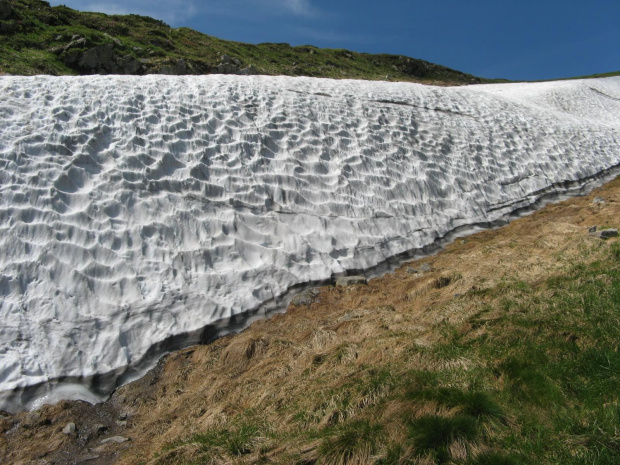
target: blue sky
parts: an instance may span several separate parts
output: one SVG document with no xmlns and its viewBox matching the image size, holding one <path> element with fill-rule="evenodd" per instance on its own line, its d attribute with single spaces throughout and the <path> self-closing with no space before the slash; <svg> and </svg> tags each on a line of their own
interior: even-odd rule
<svg viewBox="0 0 620 465">
<path fill-rule="evenodd" d="M 271 42 L 286 42 L 293 45 L 312 44 L 320 47 L 343 48 L 362 52 L 400 54 L 423 59 L 483 77 L 519 80 L 549 79 L 615 71 L 620 69 L 620 0 L 521 0 L 517 1 L 487 0 L 354 0 L 167 0 L 163 2 L 148 0 L 51 0 L 52 5 L 64 4 L 75 9 L 119 14 L 132 13 L 147 15 L 160 19 L 175 27 L 186 26 L 220 38 L 252 43 Z"/>
</svg>

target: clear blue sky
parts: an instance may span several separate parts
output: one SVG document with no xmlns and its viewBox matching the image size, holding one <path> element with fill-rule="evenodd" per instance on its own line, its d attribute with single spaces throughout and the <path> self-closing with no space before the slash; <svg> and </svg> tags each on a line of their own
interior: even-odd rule
<svg viewBox="0 0 620 465">
<path fill-rule="evenodd" d="M 400 54 L 423 59 L 483 77 L 519 80 L 549 79 L 615 71 L 620 71 L 620 0 L 521 0 L 517 1 L 487 0 L 168 0 L 62 0 L 50 1 L 52 5 L 64 4 L 75 9 L 119 14 L 132 13 L 147 15 L 160 19 L 175 27 L 186 26 L 220 38 L 251 43 L 272 42 L 286 42 L 292 45 L 311 44 L 321 47 L 342 48 L 363 52 Z"/>
</svg>

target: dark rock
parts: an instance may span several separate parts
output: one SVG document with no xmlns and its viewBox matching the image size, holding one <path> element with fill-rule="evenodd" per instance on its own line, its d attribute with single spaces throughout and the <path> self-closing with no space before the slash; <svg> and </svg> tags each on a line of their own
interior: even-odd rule
<svg viewBox="0 0 620 465">
<path fill-rule="evenodd" d="M 291 300 L 291 305 L 299 306 L 300 305 L 309 305 L 316 301 L 316 297 L 318 296 L 320 292 L 318 288 L 312 288 L 294 296 Z"/>
<path fill-rule="evenodd" d="M 363 285 L 367 284 L 367 280 L 365 277 L 361 276 L 346 276 L 348 277 L 343 277 L 337 278 L 336 282 L 336 286 L 345 287 L 353 285 L 358 285 L 362 284 Z"/>
<path fill-rule="evenodd" d="M 615 237 L 618 237 L 618 230 L 616 229 L 606 229 L 598 232 L 598 237 L 602 238 L 603 239 Z"/>
<path fill-rule="evenodd" d="M 252 65 L 249 66 L 249 67 L 239 70 L 238 73 L 240 75 L 258 75 L 259 73 L 258 69 L 257 69 Z"/>
<path fill-rule="evenodd" d="M 128 414 L 125 412 L 124 412 L 119 415 L 119 420 L 126 420 L 128 418 Z"/>
<path fill-rule="evenodd" d="M 223 54 L 220 60 L 220 64 L 216 68 L 216 72 L 222 74 L 241 74 L 239 69 L 242 64 L 240 60 L 236 58 L 231 58 L 228 54 Z"/>
<path fill-rule="evenodd" d="M 139 74 L 142 69 L 142 65 L 141 62 L 135 59 L 131 55 L 127 55 L 121 59 L 121 63 L 122 69 L 122 73 L 130 75 Z"/>
<path fill-rule="evenodd" d="M 77 50 L 69 50 L 61 54 L 60 57 L 61 61 L 66 65 L 70 67 L 74 67 L 77 66 L 81 59 L 83 54 Z"/>
<path fill-rule="evenodd" d="M 187 65 L 184 59 L 178 59 L 176 63 L 176 74 L 179 75 L 183 75 L 187 74 Z"/>
<path fill-rule="evenodd" d="M 125 437 L 119 436 L 112 436 L 114 437 L 107 438 L 101 441 L 100 444 L 116 443 L 118 444 L 126 442 L 130 440 L 130 439 Z"/>
<path fill-rule="evenodd" d="M 8 19 L 12 16 L 13 12 L 13 9 L 8 1 L 4 0 L 0 0 L 0 20 L 3 20 Z"/>
<path fill-rule="evenodd" d="M 104 69 L 109 68 L 110 63 L 113 59 L 114 55 L 113 46 L 110 44 L 106 44 L 97 46 L 88 50 L 83 54 L 79 63 L 80 67 L 89 69 L 94 71 L 102 68 Z"/>
<path fill-rule="evenodd" d="M 618 235 L 618 231 L 619 230 L 610 228 L 606 229 L 600 230 L 595 226 L 590 228 L 589 229 L 589 234 L 594 237 L 597 237 L 601 239 L 606 239 L 619 236 Z"/>
<path fill-rule="evenodd" d="M 216 67 L 217 72 L 221 74 L 237 74 L 239 70 L 239 68 L 235 65 L 231 63 L 222 63 Z"/>
</svg>

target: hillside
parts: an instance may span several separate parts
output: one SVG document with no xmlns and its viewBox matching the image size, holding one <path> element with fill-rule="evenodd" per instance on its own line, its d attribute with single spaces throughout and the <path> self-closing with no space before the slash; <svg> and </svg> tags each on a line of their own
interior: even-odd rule
<svg viewBox="0 0 620 465">
<path fill-rule="evenodd" d="M 456 241 L 437 256 L 424 258 L 365 285 L 321 288 L 304 302 L 266 321 L 256 322 L 243 333 L 170 355 L 143 379 L 118 389 L 107 403 L 91 406 L 82 402 L 64 402 L 35 412 L 0 416 L 0 461 L 14 465 L 54 463 L 137 464 L 459 464 L 463 465 L 616 464 L 620 451 L 619 425 L 620 359 L 617 342 L 620 337 L 620 243 L 616 237 L 605 241 L 587 234 L 589 226 L 620 227 L 620 178 L 586 196 L 551 205 L 502 229 L 482 232 Z"/>
<path fill-rule="evenodd" d="M 23 75 L 46 74 L 57 75 L 116 74 L 255 74 L 407 81 L 452 84 L 470 84 L 490 81 L 421 60 L 402 56 L 383 54 L 374 55 L 338 49 L 322 49 L 308 45 L 292 47 L 282 43 L 267 43 L 255 45 L 218 39 L 187 28 L 171 28 L 161 21 L 137 15 L 124 16 L 79 12 L 63 6 L 52 7 L 46 2 L 38 0 L 0 0 L 0 73 Z"/>
</svg>

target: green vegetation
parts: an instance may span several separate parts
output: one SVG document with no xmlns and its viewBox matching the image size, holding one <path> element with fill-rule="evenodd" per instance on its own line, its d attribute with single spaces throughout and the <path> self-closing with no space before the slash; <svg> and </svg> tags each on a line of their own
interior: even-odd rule
<svg viewBox="0 0 620 465">
<path fill-rule="evenodd" d="M 338 465 L 350 463 L 354 460 L 363 462 L 369 460 L 378 453 L 385 438 L 385 434 L 382 425 L 372 424 L 367 420 L 357 420 L 346 423 L 340 427 L 336 428 L 334 432 L 322 441 L 319 447 L 319 456 L 321 463 L 332 465 Z"/>
<path fill-rule="evenodd" d="M 432 347 L 404 350 L 400 362 L 387 365 L 368 366 L 338 387 L 308 393 L 308 398 L 282 409 L 285 420 L 265 434 L 265 421 L 256 413 L 221 430 L 193 436 L 189 441 L 200 445 L 202 454 L 218 453 L 229 458 L 244 455 L 246 463 L 265 463 L 262 453 L 288 444 L 300 452 L 281 455 L 274 463 L 351 464 L 355 463 L 402 464 L 518 465 L 523 464 L 615 464 L 620 457 L 620 241 L 603 241 L 582 252 L 584 258 L 598 254 L 602 258 L 591 263 L 577 261 L 568 269 L 540 282 L 506 281 L 483 292 L 473 290 L 459 298 L 476 310 L 468 322 L 470 330 L 464 331 L 445 323 L 438 323 L 436 330 L 445 336 Z M 339 347 L 332 353 L 325 354 L 318 363 L 341 363 L 345 347 Z M 420 358 L 437 369 L 417 369 Z"/>
<path fill-rule="evenodd" d="M 283 43 L 268 43 L 256 45 L 222 40 L 187 28 L 173 29 L 161 21 L 136 15 L 108 15 L 99 13 L 79 12 L 63 6 L 53 7 L 41 0 L 8 0 L 13 9 L 12 16 L 0 22 L 0 73 L 29 75 L 36 74 L 67 75 L 84 74 L 148 74 L 153 73 L 182 74 L 232 73 L 251 66 L 258 74 L 410 81 L 461 84 L 489 82 L 483 79 L 424 61 L 406 57 L 384 54 L 374 55 L 338 49 L 322 49 L 308 45 L 292 47 Z M 219 67 L 225 54 L 230 58 L 229 66 Z"/>
<path fill-rule="evenodd" d="M 239 457 L 253 452 L 259 449 L 269 431 L 268 426 L 255 415 L 254 411 L 245 411 L 244 415 L 225 427 L 208 430 L 202 433 L 191 436 L 188 440 L 172 444 L 165 448 L 168 451 L 172 451 L 189 446 L 193 446 L 195 450 L 194 455 L 199 459 L 204 460 L 217 455 L 226 455 L 232 457 Z"/>
</svg>

